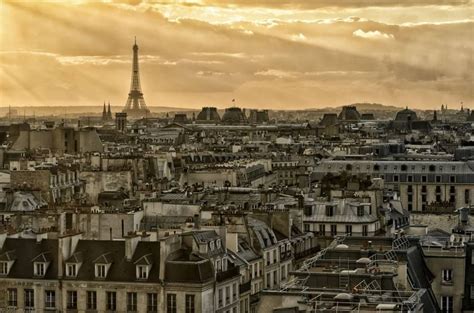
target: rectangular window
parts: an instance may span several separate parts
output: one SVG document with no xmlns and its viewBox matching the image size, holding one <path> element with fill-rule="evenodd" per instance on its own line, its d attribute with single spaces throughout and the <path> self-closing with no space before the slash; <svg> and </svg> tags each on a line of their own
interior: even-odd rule
<svg viewBox="0 0 474 313">
<path fill-rule="evenodd" d="M 8 306 L 8 307 L 15 308 L 18 306 L 18 296 L 17 289 L 13 288 L 9 288 L 8 290 L 7 288 Z"/>
<path fill-rule="evenodd" d="M 470 299 L 473 300 L 474 300 L 474 285 L 470 285 Z"/>
<path fill-rule="evenodd" d="M 337 225 L 333 225 L 329 226 L 331 227 L 331 236 L 336 236 L 337 234 Z"/>
<path fill-rule="evenodd" d="M 427 177 L 428 176 L 424 175 L 422 177 L 422 182 L 427 182 Z"/>
<path fill-rule="evenodd" d="M 106 309 L 109 311 L 116 311 L 116 292 L 107 292 L 106 295 Z"/>
<path fill-rule="evenodd" d="M 230 286 L 226 286 L 225 289 L 225 305 L 228 305 L 230 302 Z"/>
<path fill-rule="evenodd" d="M 98 264 L 97 266 L 96 264 L 96 277 L 99 278 L 105 278 L 106 276 L 106 266 L 102 264 Z"/>
<path fill-rule="evenodd" d="M 34 308 L 35 305 L 34 300 L 34 290 L 32 289 L 25 289 L 24 292 L 24 307 L 28 309 L 30 309 Z"/>
<path fill-rule="evenodd" d="M 234 283 L 233 286 L 233 301 L 237 301 L 237 294 L 238 288 L 237 283 Z"/>
<path fill-rule="evenodd" d="M 167 313 L 177 313 L 176 300 L 176 294 L 167 294 Z"/>
<path fill-rule="evenodd" d="M 96 310 L 97 308 L 97 295 L 96 291 L 87 291 L 86 308 L 89 310 Z"/>
<path fill-rule="evenodd" d="M 137 310 L 137 293 L 135 292 L 128 292 L 127 295 L 127 311 L 130 312 L 136 312 Z"/>
<path fill-rule="evenodd" d="M 456 182 L 455 176 L 450 176 L 450 183 L 455 183 L 455 180 Z"/>
<path fill-rule="evenodd" d="M 45 272 L 45 264 L 43 263 L 35 263 L 35 275 L 38 276 L 44 276 Z"/>
<path fill-rule="evenodd" d="M 218 307 L 222 307 L 223 305 L 223 290 L 221 287 L 218 291 Z"/>
<path fill-rule="evenodd" d="M 6 262 L 0 262 L 0 275 L 7 275 L 8 273 L 8 263 Z"/>
<path fill-rule="evenodd" d="M 367 225 L 363 225 L 362 228 L 362 236 L 368 236 L 368 227 Z"/>
<path fill-rule="evenodd" d="M 147 312 L 150 313 L 154 313 L 158 311 L 157 300 L 158 296 L 157 293 L 148 293 L 147 296 Z"/>
<path fill-rule="evenodd" d="M 75 277 L 76 275 L 76 264 L 67 264 L 67 276 L 71 277 Z"/>
<path fill-rule="evenodd" d="M 77 291 L 67 291 L 67 309 L 77 309 Z"/>
<path fill-rule="evenodd" d="M 346 225 L 346 233 L 348 236 L 352 236 L 352 225 Z"/>
<path fill-rule="evenodd" d="M 437 175 L 436 178 L 436 182 L 439 183 L 441 182 L 441 176 Z"/>
<path fill-rule="evenodd" d="M 452 283 L 453 273 L 452 269 L 443 269 L 442 272 L 442 282 L 445 283 Z"/>
<path fill-rule="evenodd" d="M 323 236 L 325 235 L 325 224 L 320 224 L 319 227 L 319 234 Z"/>
<path fill-rule="evenodd" d="M 45 290 L 45 308 L 50 309 L 54 309 L 55 307 L 55 291 L 51 290 L 47 290 L 46 292 Z"/>
<path fill-rule="evenodd" d="M 467 189 L 466 188 L 464 197 L 465 199 L 465 204 L 470 204 L 470 191 L 471 190 Z"/>
<path fill-rule="evenodd" d="M 185 313 L 194 313 L 195 311 L 195 296 L 193 295 L 186 294 L 185 297 L 185 302 L 186 306 L 185 309 Z"/>
<path fill-rule="evenodd" d="M 330 217 L 334 215 L 334 210 L 333 206 L 326 206 L 326 216 Z"/>
<path fill-rule="evenodd" d="M 441 299 L 441 312 L 446 313 L 453 313 L 453 297 L 451 296 L 442 296 Z"/>
<path fill-rule="evenodd" d="M 399 176 L 398 175 L 394 175 L 393 178 L 394 182 L 398 182 L 399 180 Z"/>
<path fill-rule="evenodd" d="M 148 270 L 147 266 L 143 265 L 139 265 L 138 267 L 137 265 L 137 278 L 140 279 L 147 279 L 148 277 Z"/>
</svg>

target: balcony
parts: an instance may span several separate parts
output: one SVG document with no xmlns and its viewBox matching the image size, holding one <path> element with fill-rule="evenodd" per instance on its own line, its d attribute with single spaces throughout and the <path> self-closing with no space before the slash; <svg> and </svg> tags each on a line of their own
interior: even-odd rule
<svg viewBox="0 0 474 313">
<path fill-rule="evenodd" d="M 242 294 L 247 292 L 251 290 L 251 281 L 249 281 L 245 283 L 239 285 L 239 294 L 242 295 Z"/>
<path fill-rule="evenodd" d="M 216 274 L 216 280 L 217 282 L 221 282 L 235 277 L 238 276 L 240 276 L 240 272 L 238 267 L 232 267 L 228 269 L 229 270 L 218 272 Z"/>
<path fill-rule="evenodd" d="M 315 254 L 320 251 L 320 247 L 318 245 L 317 247 L 313 247 L 307 250 L 302 251 L 298 253 L 295 253 L 294 257 L 296 261 L 297 260 L 310 256 L 311 256 Z"/>
<path fill-rule="evenodd" d="M 280 262 L 285 261 L 292 258 L 292 254 L 291 251 L 287 251 L 280 254 Z"/>
</svg>

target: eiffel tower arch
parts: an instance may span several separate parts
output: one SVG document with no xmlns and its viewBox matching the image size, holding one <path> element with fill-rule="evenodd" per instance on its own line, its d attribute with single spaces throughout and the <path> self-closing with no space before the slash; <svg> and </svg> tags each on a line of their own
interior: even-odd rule
<svg viewBox="0 0 474 313">
<path fill-rule="evenodd" d="M 135 37 L 135 42 L 133 46 L 133 58 L 132 71 L 130 92 L 129 92 L 127 101 L 123 112 L 130 116 L 139 117 L 145 116 L 147 114 L 151 111 L 147 108 L 141 88 L 139 71 L 138 52 L 139 49 Z"/>
</svg>

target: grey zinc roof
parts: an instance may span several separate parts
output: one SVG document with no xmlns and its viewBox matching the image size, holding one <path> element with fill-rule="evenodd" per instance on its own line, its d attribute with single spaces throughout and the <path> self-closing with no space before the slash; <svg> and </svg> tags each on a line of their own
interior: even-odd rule
<svg viewBox="0 0 474 313">
<path fill-rule="evenodd" d="M 200 284 L 209 282 L 214 280 L 214 269 L 212 263 L 208 260 L 194 254 L 190 254 L 188 250 L 181 249 L 169 256 L 169 258 L 166 262 L 165 267 L 165 282 L 186 283 L 191 283 Z"/>
</svg>

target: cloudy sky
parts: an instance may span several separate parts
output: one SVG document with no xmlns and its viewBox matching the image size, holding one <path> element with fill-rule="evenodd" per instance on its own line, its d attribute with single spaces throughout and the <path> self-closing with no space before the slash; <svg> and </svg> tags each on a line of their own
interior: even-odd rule
<svg viewBox="0 0 474 313">
<path fill-rule="evenodd" d="M 135 35 L 139 46 L 142 87 L 147 105 L 192 108 L 204 106 L 227 107 L 235 97 L 237 105 L 244 107 L 291 109 L 317 108 L 359 102 L 371 102 L 418 108 L 433 108 L 445 103 L 451 108 L 459 107 L 462 101 L 467 107 L 474 107 L 474 0 L 272 0 L 92 1 L 39 1 L 1 0 L 0 8 L 0 106 L 69 105 L 100 105 L 105 99 L 115 105 L 125 105 L 130 82 L 132 44 Z"/>
</svg>

